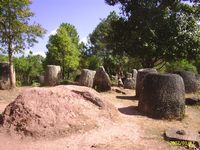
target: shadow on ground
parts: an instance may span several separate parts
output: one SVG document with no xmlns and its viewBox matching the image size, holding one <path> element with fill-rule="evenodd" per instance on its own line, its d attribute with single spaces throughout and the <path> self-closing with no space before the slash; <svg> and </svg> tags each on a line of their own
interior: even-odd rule
<svg viewBox="0 0 200 150">
<path fill-rule="evenodd" d="M 117 99 L 130 100 L 137 100 L 139 99 L 135 96 L 116 96 Z"/>
<path fill-rule="evenodd" d="M 130 106 L 126 107 L 118 108 L 119 112 L 126 115 L 138 115 L 143 116 L 143 114 L 138 111 L 138 107 L 136 106 Z"/>
</svg>

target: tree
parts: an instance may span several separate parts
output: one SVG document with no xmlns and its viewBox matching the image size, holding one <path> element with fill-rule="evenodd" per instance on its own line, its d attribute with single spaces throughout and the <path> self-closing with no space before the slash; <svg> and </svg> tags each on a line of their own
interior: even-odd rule
<svg viewBox="0 0 200 150">
<path fill-rule="evenodd" d="M 8 57 L 4 55 L 0 54 L 0 62 L 7 62 L 8 61 Z"/>
<path fill-rule="evenodd" d="M 111 25 L 112 22 L 117 20 L 119 19 L 119 15 L 118 17 L 115 11 L 111 12 L 110 13 L 107 17 L 107 18 L 101 20 L 101 21 L 94 30 L 89 36 L 89 41 L 91 44 L 91 48 L 93 53 L 97 53 L 102 56 L 102 57 L 107 55 L 108 53 L 112 53 L 113 50 L 114 49 L 109 47 L 110 38 L 110 34 L 112 34 L 112 30 L 113 32 Z"/>
<path fill-rule="evenodd" d="M 42 61 L 43 63 L 44 58 L 40 55 L 33 55 L 31 51 L 27 57 L 24 56 L 20 57 L 18 57 L 14 58 L 14 62 L 16 74 L 16 78 L 18 82 L 24 85 L 28 85 L 32 84 L 33 81 L 38 80 L 38 77 L 42 74 L 43 70 Z"/>
<path fill-rule="evenodd" d="M 119 20 L 119 16 L 113 10 L 107 17 L 107 18 L 101 20 L 101 21 L 94 30 L 89 36 L 89 41 L 91 45 L 90 48 L 91 54 L 94 55 L 98 56 L 101 60 L 103 65 L 108 73 L 111 74 L 116 74 L 122 75 L 123 73 L 123 69 L 121 68 L 125 68 L 125 65 L 127 65 L 129 59 L 125 52 L 118 54 L 115 52 L 118 51 L 118 42 L 114 40 L 113 39 L 114 29 L 113 31 L 112 24 L 113 22 L 117 22 Z"/>
<path fill-rule="evenodd" d="M 45 32 L 45 31 L 39 24 L 33 23 L 35 24 L 29 24 L 30 20 L 34 15 L 30 10 L 29 6 L 32 2 L 29 0 L 0 0 L 0 44 L 2 48 L 1 50 L 7 53 L 8 54 L 10 69 L 10 84 L 11 88 L 14 88 L 15 86 L 13 71 L 13 54 L 22 52 L 25 48 L 33 46 L 33 44 L 37 42 L 36 38 L 42 36 Z"/>
<path fill-rule="evenodd" d="M 149 68 L 163 64 L 169 61 L 181 59 L 191 59 L 200 54 L 200 27 L 198 23 L 200 13 L 199 8 L 199 1 L 192 1 L 191 5 L 190 5 L 179 0 L 147 0 L 149 1 L 141 0 L 140 1 L 134 0 L 105 0 L 110 5 L 114 5 L 119 3 L 121 7 L 122 14 L 120 19 L 114 23 L 112 27 L 114 32 L 113 40 L 117 42 L 117 47 L 118 53 L 126 52 L 130 56 L 134 57 L 138 57 L 143 67 L 147 67 Z M 184 0 L 188 2 L 190 0 Z"/>
<path fill-rule="evenodd" d="M 186 71 L 190 71 L 196 73 L 197 73 L 197 67 L 194 65 L 190 63 L 186 60 L 183 59 L 183 60 L 173 62 L 167 63 L 165 67 L 166 67 L 165 71 L 168 72 L 181 71 L 185 70 Z"/>
<path fill-rule="evenodd" d="M 58 32 L 54 35 L 51 35 L 48 42 L 47 46 L 48 52 L 46 53 L 46 57 L 45 64 L 54 65 L 59 65 L 62 67 L 63 77 L 64 79 L 66 71 L 68 74 L 68 78 L 70 72 L 76 70 L 79 64 L 79 54 L 80 56 L 79 47 L 79 39 L 78 34 L 74 26 L 70 24 L 66 23 L 62 23 L 57 31 Z"/>
</svg>

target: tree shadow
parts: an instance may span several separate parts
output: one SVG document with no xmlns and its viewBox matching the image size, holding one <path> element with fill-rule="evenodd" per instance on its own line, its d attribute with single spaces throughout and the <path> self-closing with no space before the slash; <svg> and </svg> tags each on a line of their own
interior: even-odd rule
<svg viewBox="0 0 200 150">
<path fill-rule="evenodd" d="M 130 106 L 126 107 L 118 108 L 119 112 L 126 115 L 136 115 L 145 116 L 143 114 L 138 111 L 138 107 L 136 106 Z"/>
<path fill-rule="evenodd" d="M 137 100 L 139 99 L 135 96 L 116 96 L 117 99 L 130 100 Z"/>
</svg>

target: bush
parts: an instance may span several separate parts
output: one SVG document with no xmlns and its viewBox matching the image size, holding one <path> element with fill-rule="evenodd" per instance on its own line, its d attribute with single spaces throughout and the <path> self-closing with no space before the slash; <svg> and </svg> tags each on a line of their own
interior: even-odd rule
<svg viewBox="0 0 200 150">
<path fill-rule="evenodd" d="M 19 87 L 23 86 L 22 85 L 22 82 L 18 80 L 16 82 L 16 86 Z"/>
<path fill-rule="evenodd" d="M 41 85 L 40 84 L 38 81 L 34 80 L 32 80 L 32 85 L 33 87 L 37 87 Z"/>
<path fill-rule="evenodd" d="M 78 85 L 78 82 L 76 82 L 72 80 L 64 79 L 66 80 L 62 80 L 60 83 L 60 85 Z"/>
<path fill-rule="evenodd" d="M 186 60 L 179 60 L 181 61 L 170 62 L 172 63 L 167 63 L 165 67 L 166 68 L 165 72 L 169 72 L 180 71 L 186 70 L 184 71 L 190 71 L 196 73 L 197 73 L 197 69 L 194 65 L 190 63 Z"/>
</svg>

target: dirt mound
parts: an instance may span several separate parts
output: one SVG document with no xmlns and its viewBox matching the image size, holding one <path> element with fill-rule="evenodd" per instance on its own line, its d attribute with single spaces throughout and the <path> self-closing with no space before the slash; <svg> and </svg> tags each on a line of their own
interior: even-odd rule
<svg viewBox="0 0 200 150">
<path fill-rule="evenodd" d="M 11 103 L 7 106 L 3 113 L 3 118 L 2 123 L 3 129 L 6 129 L 11 135 L 30 136 L 35 138 L 40 137 L 66 136 L 75 133 L 81 133 L 102 125 L 106 121 L 115 121 L 118 117 L 118 113 L 114 106 L 108 102 L 103 98 L 94 90 L 90 88 L 85 87 L 75 86 L 70 85 L 68 86 L 60 86 L 48 88 L 36 88 L 28 89 L 24 91 Z"/>
</svg>

